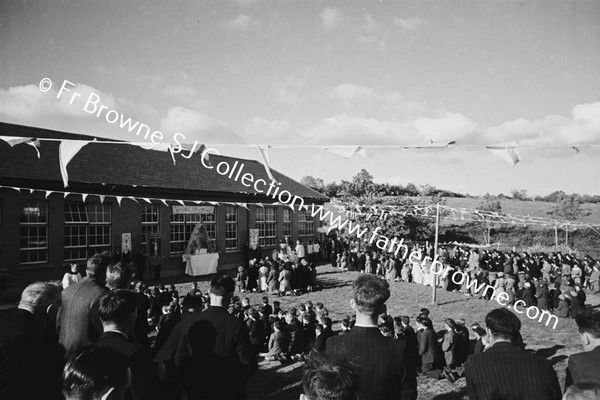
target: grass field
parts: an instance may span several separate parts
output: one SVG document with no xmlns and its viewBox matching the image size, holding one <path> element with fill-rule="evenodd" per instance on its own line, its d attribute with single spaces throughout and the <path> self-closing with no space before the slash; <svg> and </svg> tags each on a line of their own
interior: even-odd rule
<svg viewBox="0 0 600 400">
<path fill-rule="evenodd" d="M 438 306 L 431 305 L 432 288 L 417 284 L 393 282 L 391 286 L 391 297 L 387 304 L 390 315 L 409 315 L 412 321 L 423 306 L 430 309 L 435 331 L 443 329 L 443 319 L 448 318 L 465 318 L 469 327 L 472 322 L 484 323 L 485 314 L 499 305 L 494 301 L 486 301 L 438 290 Z M 562 386 L 564 382 L 568 356 L 582 350 L 575 322 L 570 319 L 560 319 L 556 330 L 520 315 L 523 326 L 522 334 L 528 350 L 532 350 L 550 360 L 557 372 Z M 279 300 L 283 309 L 291 308 L 309 300 L 324 303 L 334 321 L 334 330 L 339 329 L 338 322 L 351 312 L 349 304 L 352 282 L 359 274 L 355 272 L 340 272 L 328 265 L 318 267 L 318 282 L 324 286 L 324 290 L 295 297 L 282 297 L 270 296 L 270 301 Z M 259 370 L 248 384 L 249 399 L 256 400 L 263 399 L 294 400 L 299 398 L 302 367 L 300 363 L 261 362 Z M 418 377 L 419 400 L 439 399 L 466 399 L 465 384 L 464 378 L 453 384 L 445 380 L 440 381 Z M 259 305 L 263 294 L 252 293 L 247 295 L 253 305 Z M 587 301 L 596 307 L 600 302 L 599 298 L 589 295 Z M 187 293 L 192 284 L 183 284 L 179 289 L 181 293 Z M 202 282 L 198 285 L 204 293 L 208 288 L 209 282 Z"/>
</svg>

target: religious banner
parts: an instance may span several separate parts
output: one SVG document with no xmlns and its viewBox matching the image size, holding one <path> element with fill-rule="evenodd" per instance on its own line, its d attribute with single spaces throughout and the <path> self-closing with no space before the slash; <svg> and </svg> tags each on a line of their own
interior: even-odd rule
<svg viewBox="0 0 600 400">
<path fill-rule="evenodd" d="M 131 233 L 122 233 L 122 242 L 121 247 L 122 253 L 124 253 L 131 252 L 132 248 L 131 243 Z"/>
<path fill-rule="evenodd" d="M 249 229 L 249 242 L 250 248 L 254 250 L 258 247 L 259 243 L 259 229 Z"/>
</svg>

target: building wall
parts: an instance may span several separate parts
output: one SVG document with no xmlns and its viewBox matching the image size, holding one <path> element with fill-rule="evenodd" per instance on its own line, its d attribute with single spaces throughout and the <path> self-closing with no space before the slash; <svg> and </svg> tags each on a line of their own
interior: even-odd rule
<svg viewBox="0 0 600 400">
<path fill-rule="evenodd" d="M 62 194 L 50 194 L 46 200 L 43 192 L 30 193 L 0 188 L 0 273 L 6 276 L 11 285 L 23 286 L 38 280 L 61 279 L 66 270 L 64 259 L 64 208 L 65 202 L 81 202 L 81 195 L 70 195 L 65 199 Z M 23 199 L 46 201 L 48 206 L 48 262 L 40 264 L 20 265 L 20 213 Z M 107 197 L 104 201 L 111 204 L 111 255 L 121 245 L 121 233 L 131 233 L 134 256 L 139 251 L 142 235 L 142 205 L 128 199 L 123 199 L 120 207 L 116 199 Z M 249 238 L 249 229 L 255 227 L 256 206 L 249 206 L 249 210 L 238 206 L 238 250 L 225 250 L 225 240 L 226 210 L 225 206 L 216 206 L 216 219 L 217 249 L 220 254 L 219 269 L 235 267 L 243 262 L 242 247 Z M 160 232 L 162 239 L 161 253 L 163 257 L 161 277 L 184 275 L 185 265 L 180 254 L 169 254 L 170 213 L 171 207 L 159 204 Z M 277 219 L 276 235 L 278 240 L 283 237 L 283 207 L 279 206 L 276 211 Z M 298 213 L 292 213 L 292 240 L 298 240 Z M 152 278 L 152 269 L 147 269 L 145 279 Z M 97 197 L 89 195 L 87 203 L 96 201 Z M 318 223 L 314 222 L 315 236 Z M 263 247 L 263 250 L 270 250 L 274 247 Z M 267 255 L 268 251 L 263 251 L 263 256 Z M 83 265 L 84 261 L 78 262 Z"/>
</svg>

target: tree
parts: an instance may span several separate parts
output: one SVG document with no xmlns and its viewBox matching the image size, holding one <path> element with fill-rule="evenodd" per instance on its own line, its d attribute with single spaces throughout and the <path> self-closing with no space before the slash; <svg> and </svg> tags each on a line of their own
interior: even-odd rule
<svg viewBox="0 0 600 400">
<path fill-rule="evenodd" d="M 358 197 L 365 196 L 368 194 L 372 194 L 374 185 L 373 182 L 373 176 L 364 168 L 352 178 L 352 185 L 351 194 Z"/>
<path fill-rule="evenodd" d="M 419 195 L 419 191 L 417 187 L 412 183 L 408 183 L 404 189 L 405 193 L 409 196 L 415 196 Z"/>
<path fill-rule="evenodd" d="M 419 188 L 419 192 L 420 196 L 423 196 L 428 197 L 436 195 L 439 191 L 433 186 L 427 184 L 425 185 L 421 185 Z"/>
<path fill-rule="evenodd" d="M 574 220 L 578 218 L 583 215 L 584 211 L 581 206 L 581 197 L 575 194 L 569 195 L 563 194 L 558 197 L 556 201 L 554 209 L 551 213 L 558 217 L 564 218 L 568 220 Z"/>
<path fill-rule="evenodd" d="M 313 189 L 321 193 L 323 193 L 325 188 L 325 185 L 323 179 L 310 176 L 304 176 L 300 181 L 300 183 Z"/>
<path fill-rule="evenodd" d="M 513 189 L 511 192 L 511 195 L 513 199 L 524 201 L 529 200 L 528 195 L 526 190 Z"/>
<path fill-rule="evenodd" d="M 491 195 L 487 192 L 481 199 L 478 205 L 478 209 L 482 211 L 501 213 L 502 212 L 502 208 L 500 199 L 496 196 Z M 492 224 L 494 220 L 493 218 L 486 218 L 483 225 L 483 236 L 486 244 L 491 244 L 491 234 Z"/>
</svg>

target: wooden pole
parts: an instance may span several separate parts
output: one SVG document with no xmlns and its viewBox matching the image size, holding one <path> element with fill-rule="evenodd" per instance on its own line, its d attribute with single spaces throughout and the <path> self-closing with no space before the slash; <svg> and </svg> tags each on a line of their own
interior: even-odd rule
<svg viewBox="0 0 600 400">
<path fill-rule="evenodd" d="M 568 226 L 566 226 L 565 229 L 565 245 L 568 249 Z"/>
<path fill-rule="evenodd" d="M 559 241 L 558 236 L 558 228 L 559 227 L 555 226 L 555 247 L 557 247 L 558 249 L 559 244 L 558 239 Z"/>
<path fill-rule="evenodd" d="M 439 225 L 440 203 L 436 204 L 436 219 L 435 232 L 434 251 L 432 263 L 436 259 L 438 252 L 438 247 Z M 436 296 L 437 282 L 437 274 L 433 274 L 432 280 L 433 284 L 432 303 L 437 306 Z M 432 273 L 431 268 L 430 269 L 430 273 Z"/>
</svg>

